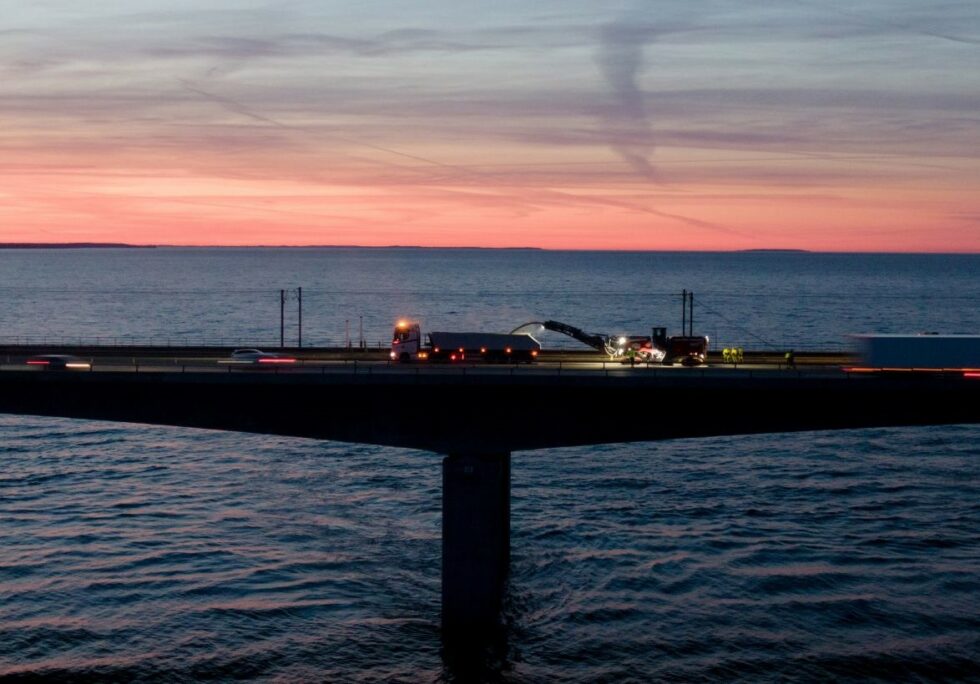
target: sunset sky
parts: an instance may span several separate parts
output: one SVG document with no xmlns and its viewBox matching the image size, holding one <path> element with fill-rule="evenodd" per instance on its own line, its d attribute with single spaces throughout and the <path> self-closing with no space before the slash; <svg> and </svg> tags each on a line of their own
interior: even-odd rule
<svg viewBox="0 0 980 684">
<path fill-rule="evenodd" d="M 309 244 L 511 246 L 586 249 L 703 249 L 796 248 L 838 251 L 980 251 L 980 4 L 975 0 L 676 0 L 666 1 L 548 0 L 289 1 L 207 0 L 0 0 L 0 242 L 108 241 L 147 244 Z"/>
</svg>

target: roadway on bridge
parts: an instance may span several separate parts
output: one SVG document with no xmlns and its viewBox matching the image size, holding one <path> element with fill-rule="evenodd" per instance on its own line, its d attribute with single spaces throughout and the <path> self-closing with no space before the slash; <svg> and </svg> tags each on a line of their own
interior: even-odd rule
<svg viewBox="0 0 980 684">
<path fill-rule="evenodd" d="M 722 363 L 720 358 L 696 367 L 639 363 L 632 364 L 587 353 L 552 350 L 543 353 L 541 358 L 533 364 L 491 364 L 478 362 L 410 364 L 391 363 L 381 350 L 287 350 L 287 354 L 296 359 L 294 363 L 252 364 L 231 362 L 225 350 L 183 350 L 169 348 L 141 349 L 137 352 L 116 348 L 27 348 L 21 347 L 0 355 L 0 371 L 121 373 L 202 373 L 325 374 L 343 373 L 439 375 L 557 375 L 564 374 L 645 375 L 676 374 L 701 375 L 750 375 L 772 372 L 813 375 L 838 375 L 853 363 L 853 359 L 841 354 L 813 354 L 792 366 L 786 366 L 777 355 L 752 354 L 747 363 L 735 365 Z M 72 354 L 90 365 L 86 368 L 60 370 L 26 364 L 29 358 L 46 353 Z"/>
<path fill-rule="evenodd" d="M 588 375 L 645 376 L 655 375 L 732 376 L 743 375 L 749 377 L 762 374 L 781 374 L 804 375 L 809 377 L 839 375 L 846 371 L 840 365 L 815 365 L 788 367 L 771 364 L 705 365 L 694 367 L 637 364 L 633 366 L 617 362 L 590 361 L 548 362 L 515 365 L 503 364 L 446 364 L 408 365 L 392 364 L 379 361 L 301 361 L 294 364 L 271 364 L 266 366 L 221 364 L 205 359 L 98 358 L 88 368 L 60 370 L 27 365 L 23 362 L 0 364 L 0 372 L 23 371 L 38 373 L 186 373 L 280 375 L 300 376 L 346 374 L 452 376 L 468 375 L 533 376 L 580 374 Z"/>
</svg>

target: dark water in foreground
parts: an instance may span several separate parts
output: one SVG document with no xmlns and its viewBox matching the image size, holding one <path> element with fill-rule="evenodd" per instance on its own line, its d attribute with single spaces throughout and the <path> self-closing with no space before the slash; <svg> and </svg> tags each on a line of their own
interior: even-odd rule
<svg viewBox="0 0 980 684">
<path fill-rule="evenodd" d="M 516 454 L 514 459 L 512 588 L 507 648 L 484 675 L 505 681 L 813 680 L 844 676 L 923 680 L 980 677 L 980 428 L 954 427 L 715 439 Z M 170 680 L 257 677 L 283 681 L 453 681 L 439 657 L 439 458 L 423 452 L 211 432 L 2 417 L 0 459 L 0 674 L 79 679 Z"/>
<path fill-rule="evenodd" d="M 980 680 L 980 426 L 954 426 L 704 439 L 516 453 L 513 458 L 513 556 L 505 642 L 479 672 L 486 681 L 919 681 Z M 177 681 L 252 678 L 271 681 L 461 681 L 466 677 L 443 661 L 439 631 L 440 457 L 423 452 L 251 435 L 0 415 L 0 680 Z M 262 250 L 212 255 L 179 251 L 125 254 L 0 254 L 0 321 L 6 334 L 197 335 L 261 341 L 278 332 L 278 302 L 263 285 L 309 287 L 309 335 L 326 335 L 360 307 L 378 337 L 398 314 L 422 312 L 448 329 L 490 319 L 490 330 L 546 316 L 597 327 L 605 321 L 632 331 L 672 315 L 669 292 L 699 281 L 704 304 L 723 314 L 715 339 L 746 344 L 748 332 L 824 344 L 856 330 L 980 330 L 980 257 L 899 257 L 731 255 L 425 254 L 396 252 L 273 254 Z M 657 396 L 645 407 L 604 407 L 632 420 L 657 420 Z M 771 298 L 745 297 L 746 288 L 769 282 Z M 463 283 L 453 296 L 432 295 L 438 283 Z M 655 297 L 639 290 L 658 274 L 663 287 Z M 509 274 L 510 290 L 485 280 L 499 271 Z M 402 281 L 414 286 L 394 303 L 389 292 Z M 874 306 L 854 306 L 855 290 Z"/>
</svg>

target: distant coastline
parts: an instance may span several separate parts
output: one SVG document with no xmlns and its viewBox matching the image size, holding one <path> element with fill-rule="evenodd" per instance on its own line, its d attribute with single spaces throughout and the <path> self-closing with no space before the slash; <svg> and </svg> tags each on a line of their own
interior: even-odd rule
<svg viewBox="0 0 980 684">
<path fill-rule="evenodd" d="M 756 248 L 752 249 L 738 250 L 742 253 L 755 253 L 778 254 L 801 253 L 810 253 L 810 250 L 790 248 Z"/>
<path fill-rule="evenodd" d="M 160 245 L 158 247 L 188 249 L 318 249 L 351 250 L 462 250 L 503 251 L 549 251 L 544 248 L 527 246 L 505 247 L 459 246 L 433 246 L 411 245 L 333 245 L 329 244 L 315 245 L 267 245 Z"/>
<path fill-rule="evenodd" d="M 606 248 L 583 249 L 527 246 L 504 246 L 500 247 L 453 245 L 339 245 L 335 244 L 293 245 L 260 244 L 254 245 L 224 245 L 146 244 L 82 242 L 48 243 L 34 242 L 14 243 L 0 243 L 0 250 L 78 250 L 119 249 L 236 250 L 384 250 L 425 251 L 432 250 L 451 251 L 522 252 L 603 252 L 669 254 L 749 254 L 762 255 L 865 254 L 977 256 L 979 252 L 886 252 L 826 251 L 791 248 L 760 248 L 725 250 L 632 249 Z"/>
<path fill-rule="evenodd" d="M 450 250 L 546 251 L 539 247 L 491 247 L 469 246 L 445 246 L 435 247 L 415 245 L 181 245 L 177 244 L 155 245 L 137 245 L 125 243 L 100 243 L 80 242 L 78 243 L 0 243 L 0 250 L 5 249 L 103 249 L 107 248 L 120 249 L 153 249 L 160 248 L 183 249 L 346 249 L 354 250 L 373 249 L 383 250 L 388 249 L 421 250 L 435 249 Z"/>
<path fill-rule="evenodd" d="M 122 243 L 98 243 L 81 242 L 77 243 L 0 243 L 0 249 L 102 249 L 106 248 L 143 249 L 152 249 L 157 247 L 154 245 L 137 245 Z"/>
</svg>

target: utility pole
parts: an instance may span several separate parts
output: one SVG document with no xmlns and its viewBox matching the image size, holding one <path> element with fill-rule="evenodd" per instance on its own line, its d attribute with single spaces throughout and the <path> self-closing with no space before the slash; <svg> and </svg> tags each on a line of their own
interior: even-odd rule
<svg viewBox="0 0 980 684">
<path fill-rule="evenodd" d="M 363 324 L 363 316 L 359 316 L 359 347 L 363 349 L 364 347 Z"/>
<path fill-rule="evenodd" d="M 687 306 L 687 291 L 685 288 L 682 292 L 682 323 L 681 334 L 684 335 L 686 334 L 687 324 L 686 318 Z"/>
<path fill-rule="evenodd" d="M 280 291 L 280 347 L 284 349 L 284 315 L 286 295 L 286 291 L 282 288 Z"/>
<path fill-rule="evenodd" d="M 346 318 L 345 323 L 345 347 L 349 350 L 351 346 L 350 333 L 350 320 Z"/>
<path fill-rule="evenodd" d="M 694 295 L 693 291 L 689 293 L 689 314 L 688 319 L 689 331 L 688 335 L 693 337 L 693 315 L 694 299 Z"/>
<path fill-rule="evenodd" d="M 297 287 L 298 309 L 298 347 L 302 347 L 302 287 Z"/>
</svg>

